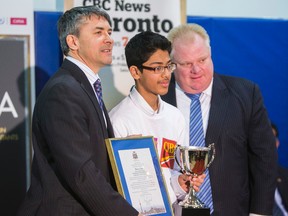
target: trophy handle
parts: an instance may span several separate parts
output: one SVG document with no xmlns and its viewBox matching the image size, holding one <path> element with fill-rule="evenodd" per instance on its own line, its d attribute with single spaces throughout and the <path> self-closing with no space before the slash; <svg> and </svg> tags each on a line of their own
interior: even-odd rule
<svg viewBox="0 0 288 216">
<path fill-rule="evenodd" d="M 182 164 L 180 164 L 180 163 L 177 158 L 178 158 L 176 152 L 177 154 L 177 149 L 179 149 L 181 145 L 178 144 L 175 149 L 174 152 L 174 157 L 176 162 L 180 169 L 180 172 L 183 174 L 187 173 L 184 169 Z M 180 152 L 180 156 L 182 154 L 181 150 Z M 181 159 L 181 156 L 180 157 Z"/>
<path fill-rule="evenodd" d="M 209 154 L 211 154 L 211 158 L 208 164 L 207 163 L 207 168 L 210 166 L 213 161 L 215 157 L 215 147 L 213 142 L 212 144 L 210 144 L 208 145 L 209 151 L 210 153 L 211 151 L 213 152 Z"/>
</svg>

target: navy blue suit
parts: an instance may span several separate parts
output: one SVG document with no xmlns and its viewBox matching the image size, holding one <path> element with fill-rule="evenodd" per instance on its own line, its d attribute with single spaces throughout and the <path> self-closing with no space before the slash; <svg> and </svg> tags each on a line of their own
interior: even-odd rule
<svg viewBox="0 0 288 216">
<path fill-rule="evenodd" d="M 272 133 L 271 127 L 259 88 L 253 83 L 244 79 L 220 75 L 215 73 L 212 91 L 211 105 L 206 135 L 205 140 L 207 144 L 211 143 L 215 143 L 216 154 L 215 159 L 209 168 L 214 206 L 214 216 L 246 216 L 250 213 L 254 213 L 268 215 L 272 213 L 276 183 L 277 167 L 277 153 L 275 145 L 275 139 Z M 175 79 L 173 75 L 169 88 L 168 94 L 161 98 L 165 101 L 177 107 L 175 92 Z"/>
</svg>

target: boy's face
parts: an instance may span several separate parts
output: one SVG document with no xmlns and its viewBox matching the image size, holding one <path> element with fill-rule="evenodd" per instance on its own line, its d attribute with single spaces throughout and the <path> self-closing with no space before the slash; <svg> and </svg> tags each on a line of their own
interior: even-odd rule
<svg viewBox="0 0 288 216">
<path fill-rule="evenodd" d="M 133 77 L 136 81 L 136 87 L 138 91 L 142 96 L 145 100 L 150 100 L 159 95 L 163 95 L 167 93 L 170 81 L 171 75 L 171 74 L 166 67 L 164 71 L 165 72 L 158 74 L 157 74 L 153 71 L 155 70 L 143 69 L 141 73 L 138 68 L 136 73 L 131 73 Z M 171 64 L 171 60 L 168 51 L 164 51 L 160 49 L 158 49 L 149 59 L 149 60 L 143 63 L 143 66 L 154 68 L 160 66 L 166 66 L 169 64 Z"/>
</svg>

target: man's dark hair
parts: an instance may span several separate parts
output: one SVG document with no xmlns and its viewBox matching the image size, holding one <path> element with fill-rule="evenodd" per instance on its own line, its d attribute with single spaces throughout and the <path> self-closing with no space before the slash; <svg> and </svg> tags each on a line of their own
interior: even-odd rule
<svg viewBox="0 0 288 216">
<path fill-rule="evenodd" d="M 66 11 L 59 19 L 57 23 L 58 35 L 60 43 L 61 48 L 64 55 L 67 55 L 69 51 L 69 48 L 66 42 L 66 38 L 69 34 L 74 35 L 78 37 L 79 36 L 80 28 L 84 23 L 86 20 L 91 18 L 92 16 L 101 17 L 105 18 L 111 26 L 111 21 L 110 17 L 106 11 L 102 9 L 95 6 L 79 6 Z"/>
</svg>

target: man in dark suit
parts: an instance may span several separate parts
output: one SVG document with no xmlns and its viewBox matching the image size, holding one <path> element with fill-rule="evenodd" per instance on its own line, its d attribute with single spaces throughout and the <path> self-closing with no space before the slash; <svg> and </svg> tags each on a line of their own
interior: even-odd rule
<svg viewBox="0 0 288 216">
<path fill-rule="evenodd" d="M 19 211 L 19 215 L 59 216 L 70 215 L 91 215 L 112 216 L 117 215 L 128 216 L 134 216 L 139 214 L 116 190 L 115 183 L 105 145 L 105 139 L 114 136 L 111 124 L 105 107 L 102 100 L 101 95 L 97 95 L 97 89 L 93 90 L 93 84 L 99 79 L 98 72 L 104 66 L 112 62 L 112 48 L 114 42 L 111 37 L 111 23 L 109 15 L 101 9 L 92 7 L 77 7 L 65 12 L 58 22 L 58 31 L 62 50 L 66 58 L 58 71 L 47 83 L 38 98 L 34 108 L 32 128 L 34 155 L 32 166 L 32 174 L 31 185 L 23 204 Z"/>
<path fill-rule="evenodd" d="M 275 193 L 275 202 L 273 210 L 273 216 L 287 216 L 288 214 L 288 169 L 283 167 L 279 164 L 278 167 L 277 186 Z M 272 129 L 272 131 L 275 137 L 275 143 L 277 148 L 277 150 L 280 144 L 278 127 L 273 123 L 271 123 Z"/>
<path fill-rule="evenodd" d="M 196 24 L 188 24 L 176 27 L 168 33 L 168 38 L 172 43 L 172 50 L 171 54 L 172 60 L 177 66 L 170 84 L 168 94 L 163 97 L 164 100 L 178 107 L 184 115 L 187 121 L 186 142 L 189 142 L 189 125 L 190 105 L 191 101 L 187 94 L 197 94 L 201 93 L 200 98 L 203 128 L 206 144 L 215 143 L 216 154 L 215 159 L 209 169 L 214 210 L 212 216 L 228 216 L 271 215 L 276 184 L 277 156 L 272 132 L 267 113 L 263 104 L 263 100 L 258 86 L 250 81 L 243 79 L 220 75 L 214 72 L 211 56 L 210 40 L 206 30 Z"/>
</svg>

